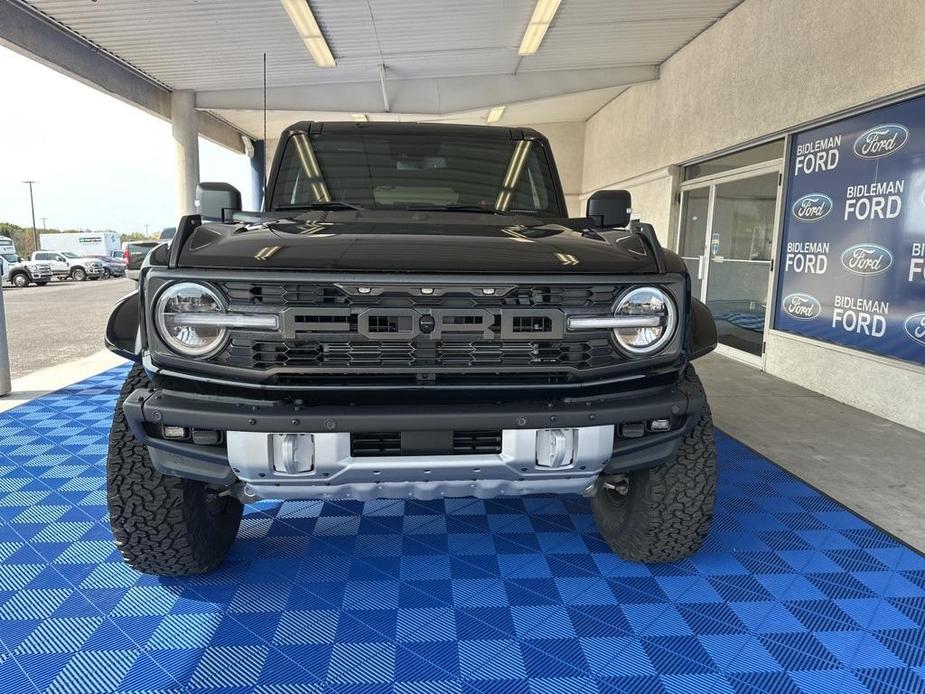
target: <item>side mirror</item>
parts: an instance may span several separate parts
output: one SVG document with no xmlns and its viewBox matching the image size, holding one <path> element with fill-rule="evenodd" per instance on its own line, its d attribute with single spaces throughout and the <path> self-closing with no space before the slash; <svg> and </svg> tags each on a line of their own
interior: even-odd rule
<svg viewBox="0 0 925 694">
<path fill-rule="evenodd" d="M 598 218 L 600 222 L 600 226 L 606 228 L 618 227 L 622 228 L 627 226 L 630 221 L 632 202 L 631 194 L 626 190 L 604 190 L 593 193 L 587 201 L 587 216 Z"/>
<path fill-rule="evenodd" d="M 202 182 L 197 185 L 196 196 L 196 205 L 199 215 L 205 220 L 224 222 L 231 219 L 234 213 L 241 211 L 242 205 L 240 192 L 230 184 L 221 182 Z"/>
</svg>

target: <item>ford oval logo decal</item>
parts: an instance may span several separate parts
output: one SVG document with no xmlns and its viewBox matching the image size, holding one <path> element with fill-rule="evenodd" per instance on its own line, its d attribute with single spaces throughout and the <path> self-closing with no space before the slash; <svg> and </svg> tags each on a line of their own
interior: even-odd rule
<svg viewBox="0 0 925 694">
<path fill-rule="evenodd" d="M 884 272 L 893 265 L 893 255 L 887 248 L 871 243 L 860 243 L 847 248 L 841 255 L 841 262 L 843 267 L 850 272 L 859 275 L 875 275 Z"/>
<path fill-rule="evenodd" d="M 820 193 L 811 193 L 803 196 L 796 200 L 792 207 L 792 214 L 795 219 L 806 222 L 812 222 L 820 220 L 830 213 L 834 205 L 832 199 L 827 195 Z"/>
<path fill-rule="evenodd" d="M 857 156 L 866 159 L 873 159 L 887 156 L 901 149 L 909 139 L 909 130 L 903 125 L 892 123 L 888 123 L 873 127 L 861 134 L 854 143 L 854 151 Z"/>
<path fill-rule="evenodd" d="M 782 306 L 784 311 L 790 316 L 798 320 L 811 320 L 819 316 L 822 310 L 820 302 L 814 297 L 808 294 L 799 292 L 790 294 L 783 299 Z"/>
<path fill-rule="evenodd" d="M 925 312 L 918 312 L 907 317 L 904 323 L 904 328 L 909 337 L 921 344 L 925 347 Z"/>
</svg>

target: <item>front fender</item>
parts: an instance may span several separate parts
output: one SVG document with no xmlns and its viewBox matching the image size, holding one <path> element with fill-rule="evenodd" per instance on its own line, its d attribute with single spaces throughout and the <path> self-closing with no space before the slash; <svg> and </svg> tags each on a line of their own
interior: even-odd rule
<svg viewBox="0 0 925 694">
<path fill-rule="evenodd" d="M 135 290 L 118 301 L 111 312 L 106 326 L 104 342 L 107 349 L 120 356 L 131 361 L 141 362 L 140 307 L 140 300 L 139 291 Z"/>
<path fill-rule="evenodd" d="M 702 357 L 714 350 L 717 344 L 717 333 L 714 319 L 710 310 L 702 301 L 692 297 L 691 302 L 690 338 L 691 342 L 690 360 Z"/>
</svg>

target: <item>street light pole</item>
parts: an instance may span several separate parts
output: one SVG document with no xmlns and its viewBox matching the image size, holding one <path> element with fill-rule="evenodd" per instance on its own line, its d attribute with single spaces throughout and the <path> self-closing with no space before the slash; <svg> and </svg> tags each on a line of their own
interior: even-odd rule
<svg viewBox="0 0 925 694">
<path fill-rule="evenodd" d="M 34 252 L 40 250 L 38 240 L 35 218 L 34 202 L 33 189 L 33 185 L 37 183 L 37 181 L 32 180 L 22 181 L 29 186 L 30 204 L 31 208 L 32 226 L 34 248 Z"/>
</svg>

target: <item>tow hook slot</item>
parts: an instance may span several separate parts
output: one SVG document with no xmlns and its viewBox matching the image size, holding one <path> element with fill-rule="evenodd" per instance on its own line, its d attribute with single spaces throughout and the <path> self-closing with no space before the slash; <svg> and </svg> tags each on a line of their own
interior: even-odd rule
<svg viewBox="0 0 925 694">
<path fill-rule="evenodd" d="M 554 469 L 570 466 L 574 460 L 576 429 L 543 429 L 536 432 L 536 466 Z"/>
<path fill-rule="evenodd" d="M 274 448 L 272 457 L 274 470 L 283 474 L 292 475 L 312 472 L 314 468 L 314 442 L 312 434 L 289 433 L 270 438 L 272 447 Z"/>
</svg>

